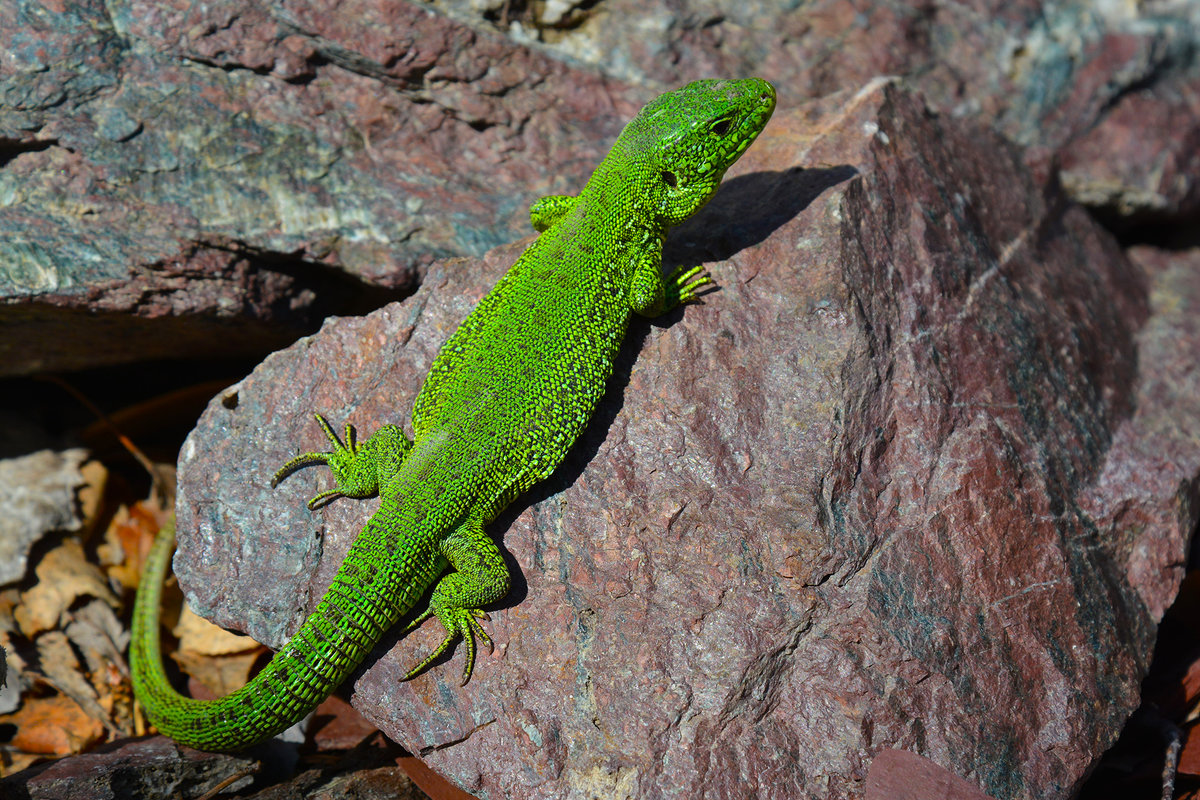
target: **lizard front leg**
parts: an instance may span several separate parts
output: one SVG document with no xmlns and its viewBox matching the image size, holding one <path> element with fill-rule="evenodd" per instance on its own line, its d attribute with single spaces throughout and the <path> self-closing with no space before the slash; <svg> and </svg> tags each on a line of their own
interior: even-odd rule
<svg viewBox="0 0 1200 800">
<path fill-rule="evenodd" d="M 406 674 L 402 680 L 406 681 L 418 675 L 449 648 L 460 636 L 463 640 L 467 655 L 461 684 L 466 685 L 473 671 L 476 652 L 475 636 L 479 637 L 491 650 L 492 641 L 478 621 L 489 619 L 481 608 L 502 598 L 508 593 L 511 583 L 509 572 L 497 545 L 484 531 L 480 518 L 471 518 L 445 538 L 440 545 L 441 553 L 450 563 L 454 571 L 440 579 L 432 595 L 428 608 L 405 628 L 406 635 L 432 616 L 436 616 L 446 630 L 446 637 L 430 654 Z"/>
<path fill-rule="evenodd" d="M 633 271 L 630 283 L 629 300 L 631 308 L 642 316 L 655 317 L 667 312 L 679 305 L 699 300 L 697 289 L 712 282 L 702 266 L 678 267 L 664 280 L 662 276 L 662 237 L 655 234 L 648 234 L 639 259 Z"/>
<path fill-rule="evenodd" d="M 324 417 L 313 414 L 333 445 L 332 452 L 311 452 L 298 455 L 287 462 L 274 474 L 271 485 L 274 489 L 290 473 L 307 466 L 325 464 L 329 466 L 338 488 L 317 495 L 308 502 L 308 508 L 315 510 L 340 497 L 363 498 L 374 496 L 396 473 L 413 444 L 397 425 L 384 425 L 363 443 L 358 444 L 354 427 L 348 423 L 345 432 L 345 445 L 336 435 Z"/>
<path fill-rule="evenodd" d="M 571 195 L 551 195 L 540 197 L 530 208 L 530 218 L 532 226 L 537 232 L 544 232 L 571 210 L 576 204 L 578 197 Z"/>
</svg>

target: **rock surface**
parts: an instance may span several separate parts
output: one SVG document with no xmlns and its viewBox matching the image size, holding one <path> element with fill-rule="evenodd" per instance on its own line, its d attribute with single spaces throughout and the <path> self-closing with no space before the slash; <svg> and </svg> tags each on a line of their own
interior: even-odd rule
<svg viewBox="0 0 1200 800">
<path fill-rule="evenodd" d="M 560 192 L 584 176 L 638 104 L 626 86 L 402 2 L 289 2 L 269 11 L 255 3 L 76 2 L 53 8 L 31 0 L 0 5 L 0 287 L 0 323 L 13 333 L 0 341 L 0 374 L 89 367 L 138 359 L 262 352 L 290 342 L 335 310 L 370 310 L 390 298 L 385 290 L 406 289 L 432 256 L 482 252 L 527 231 L 528 194 Z"/>
<path fill-rule="evenodd" d="M 435 256 L 476 255 L 525 233 L 527 198 L 577 185 L 637 105 L 658 89 L 704 76 L 760 74 L 779 85 L 782 108 L 890 73 L 905 76 L 946 114 L 972 117 L 1030 148 L 1025 158 L 1042 175 L 1063 164 L 1068 192 L 1122 228 L 1186 222 L 1198 211 L 1196 152 L 1200 152 L 1200 6 L 1192 3 L 890 2 L 848 0 L 658 3 L 622 0 L 528 4 L 518 17 L 510 3 L 296 0 L 275 3 L 120 0 L 15 1 L 0 5 L 0 319 L 10 334 L 0 341 L 0 374 L 73 369 L 145 359 L 260 354 L 289 343 L 332 313 L 363 313 L 401 295 Z"/>
<path fill-rule="evenodd" d="M 1133 91 L 1113 100 L 1113 106 L 1097 125 L 1078 136 L 1060 155 L 1064 183 L 1077 200 L 1096 210 L 1117 231 L 1137 226 L 1179 227 L 1185 230 L 1195 230 L 1195 220 L 1200 213 L 1200 75 L 1187 79 L 1180 77 L 1158 81 L 1151 89 Z M 1198 244 L 1193 233 L 1191 245 Z"/>
<path fill-rule="evenodd" d="M 34 800 L 124 800 L 135 797 L 170 797 L 197 786 L 210 787 L 239 772 L 246 776 L 261 766 L 244 756 L 204 753 L 179 746 L 164 737 L 129 741 L 104 747 L 97 751 L 36 766 L 0 780 L 0 788 L 6 797 Z M 244 788 L 251 780 L 243 776 L 233 787 Z"/>
<path fill-rule="evenodd" d="M 902 75 L 920 89 L 932 106 L 952 115 L 973 117 L 1032 149 L 1034 159 L 1059 157 L 1069 169 L 1068 189 L 1082 203 L 1137 222 L 1173 214 L 1182 206 L 1195 213 L 1198 193 L 1196 155 L 1200 150 L 1200 47 L 1200 5 L 1190 2 L 1101 3 L 988 0 L 969 4 L 940 0 L 911 3 L 840 0 L 728 2 L 721 0 L 648 4 L 637 0 L 528 4 L 524 16 L 501 19 L 499 0 L 490 4 L 472 0 L 440 0 L 425 5 L 447 10 L 477 26 L 506 31 L 517 40 L 537 39 L 549 49 L 635 83 L 675 85 L 703 75 L 762 74 L 780 86 L 781 107 L 864 83 L 877 75 Z"/>
<path fill-rule="evenodd" d="M 76 448 L 62 451 L 42 450 L 24 456 L 0 459 L 0 485 L 7 487 L 0 501 L 0 587 L 20 580 L 25 576 L 29 551 L 36 542 L 50 531 L 78 531 L 82 526 L 76 493 L 87 482 L 79 469 L 87 457 L 87 451 Z"/>
<path fill-rule="evenodd" d="M 908 751 L 896 750 L 884 750 L 874 758 L 865 782 L 865 800 L 994 800 L 980 791 L 976 786 L 939 766 Z"/>
<path fill-rule="evenodd" d="M 223 786 L 215 795 L 260 800 L 302 797 L 308 800 L 407 800 L 425 797 L 395 764 L 395 745 L 363 741 L 357 748 L 323 764 L 289 774 L 296 761 L 295 753 L 269 746 L 238 755 L 206 753 L 177 745 L 164 737 L 151 737 L 114 743 L 88 753 L 36 766 L 0 780 L 0 795 L 10 800 L 129 800 L 133 798 L 197 797 Z"/>
<path fill-rule="evenodd" d="M 461 651 L 409 684 L 397 679 L 440 638 L 433 625 L 380 646 L 353 685 L 355 707 L 439 771 L 481 798 L 652 796 L 860 797 L 873 754 L 894 749 L 914 752 L 975 783 L 996 799 L 1067 797 L 1122 727 L 1148 665 L 1156 623 L 1181 579 L 1186 543 L 1200 512 L 1199 269 L 1193 255 L 1142 249 L 1131 259 L 1051 180 L 1025 169 L 1024 152 L 974 125 L 929 113 L 915 95 L 884 80 L 780 112 L 702 216 L 673 235 L 667 263 L 707 261 L 721 289 L 660 324 L 634 326 L 608 395 L 563 468 L 493 525 L 514 574 L 514 591 L 491 615 L 497 655 L 482 657 L 470 686 L 458 688 Z M 321 470 L 304 470 L 271 492 L 269 475 L 294 452 L 325 447 L 311 410 L 362 429 L 403 420 L 437 347 L 521 250 L 513 244 L 476 261 L 435 262 L 415 296 L 362 318 L 331 320 L 215 399 L 181 453 L 180 581 L 198 610 L 278 647 L 315 603 L 375 503 L 342 501 L 312 515 L 302 503 L 331 484 Z"/>
</svg>

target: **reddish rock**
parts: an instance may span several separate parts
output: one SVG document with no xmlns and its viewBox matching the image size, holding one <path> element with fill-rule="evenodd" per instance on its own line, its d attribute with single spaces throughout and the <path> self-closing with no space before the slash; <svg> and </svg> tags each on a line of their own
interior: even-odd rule
<svg viewBox="0 0 1200 800">
<path fill-rule="evenodd" d="M 635 325 L 610 391 L 574 451 L 556 474 L 492 525 L 514 572 L 514 591 L 491 614 L 497 654 L 481 657 L 470 685 L 458 687 L 462 650 L 409 684 L 398 680 L 440 637 L 434 625 L 384 641 L 353 685 L 353 702 L 370 720 L 464 789 L 483 798 L 626 794 L 637 796 L 861 797 L 872 757 L 892 748 L 919 754 L 1000 799 L 1070 795 L 1137 705 L 1158 619 L 1180 581 L 1186 542 L 1200 512 L 1200 409 L 1196 405 L 1200 268 L 1179 253 L 1138 252 L 1132 262 L 1058 186 L 1026 171 L 1022 151 L 974 125 L 930 114 L 912 94 L 879 80 L 856 91 L 780 112 L 700 219 L 673 235 L 668 263 L 706 261 L 721 289 L 661 323 Z M 270 492 L 270 473 L 297 451 L 324 448 L 312 409 L 367 432 L 403 420 L 437 347 L 521 250 L 514 244 L 474 261 L 435 262 L 415 296 L 362 318 L 332 320 L 214 400 L 180 457 L 180 580 L 199 609 L 276 647 L 314 605 L 375 502 L 340 501 L 314 514 L 302 502 L 331 484 L 322 470 L 304 470 Z"/>
<path fill-rule="evenodd" d="M 1163 81 L 1120 97 L 1100 123 L 1081 135 L 1061 155 L 1064 182 L 1080 201 L 1101 211 L 1110 223 L 1125 228 L 1135 224 L 1180 225 L 1183 232 L 1195 226 L 1189 223 L 1200 211 L 1200 77 L 1190 80 Z"/>
<path fill-rule="evenodd" d="M 982 792 L 972 783 L 913 753 L 900 750 L 883 750 L 871 762 L 865 785 L 865 800 L 994 800 Z"/>
</svg>

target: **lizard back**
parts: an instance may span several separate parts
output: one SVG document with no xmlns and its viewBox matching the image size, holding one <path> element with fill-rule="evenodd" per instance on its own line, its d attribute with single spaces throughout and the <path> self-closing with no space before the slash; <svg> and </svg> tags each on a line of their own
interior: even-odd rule
<svg viewBox="0 0 1200 800">
<path fill-rule="evenodd" d="M 380 507 L 357 536 L 330 587 L 295 635 L 244 688 L 212 702 L 192 700 L 174 691 L 163 669 L 158 637 L 162 584 L 174 545 L 173 522 L 163 527 L 147 560 L 134 611 L 131 657 L 134 690 L 154 725 L 180 742 L 204 749 L 237 750 L 268 738 L 305 716 L 357 668 L 382 636 L 435 584 L 426 609 L 408 624 L 405 633 L 435 615 L 447 633 L 441 644 L 405 676 L 406 680 L 424 671 L 457 640 L 466 652 L 463 683 L 472 675 L 477 639 L 491 643 L 480 623 L 482 608 L 506 596 L 511 582 L 504 557 L 482 525 L 561 462 L 601 397 L 632 313 L 655 316 L 697 298 L 696 289 L 710 282 L 699 267 L 682 268 L 663 278 L 661 264 L 665 229 L 695 213 L 715 192 L 724 172 L 757 136 L 774 110 L 775 92 L 767 81 L 696 81 L 650 102 L 627 126 L 579 196 L 546 196 L 530 210 L 535 227 L 543 233 L 455 331 L 436 358 L 413 406 L 413 442 L 395 424 L 379 427 L 366 442 L 358 442 L 349 426 L 344 443 L 317 414 L 332 450 L 296 455 L 275 474 L 273 486 L 295 469 L 322 463 L 330 467 L 337 487 L 310 500 L 311 509 L 337 498 L 381 495 Z"/>
</svg>

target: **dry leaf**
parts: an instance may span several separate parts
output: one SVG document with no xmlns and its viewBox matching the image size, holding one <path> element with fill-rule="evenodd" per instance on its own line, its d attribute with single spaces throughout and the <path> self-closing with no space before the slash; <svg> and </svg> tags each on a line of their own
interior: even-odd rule
<svg viewBox="0 0 1200 800">
<path fill-rule="evenodd" d="M 3 633 L 15 631 L 14 610 L 20 602 L 20 590 L 14 587 L 11 587 L 6 589 L 0 590 L 0 633 Z"/>
<path fill-rule="evenodd" d="M 114 608 L 119 605 L 100 569 L 85 558 L 81 544 L 77 540 L 69 539 L 47 553 L 36 568 L 38 583 L 21 596 L 21 604 L 14 610 L 14 617 L 23 634 L 31 639 L 40 633 L 57 627 L 63 614 L 78 597 L 87 596 L 102 599 Z"/>
<path fill-rule="evenodd" d="M 184 671 L 220 697 L 242 687 L 247 681 L 254 664 L 266 649 L 250 637 L 231 633 L 198 616 L 184 605 L 181 610 L 178 624 L 172 630 L 179 641 L 178 650 L 171 655 Z"/>
<path fill-rule="evenodd" d="M 179 641 L 179 651 L 211 656 L 248 652 L 261 646 L 251 637 L 229 632 L 194 613 L 185 604 L 181 611 L 178 624 L 171 630 Z"/>
<path fill-rule="evenodd" d="M 122 733 L 112 722 L 109 714 L 98 702 L 96 691 L 85 675 L 65 634 L 59 631 L 50 631 L 38 637 L 37 644 L 40 665 L 47 682 L 72 700 L 92 718 L 118 736 Z"/>
<path fill-rule="evenodd" d="M 15 714 L 0 716 L 0 724 L 10 724 L 15 726 L 17 731 L 10 743 L 11 747 L 24 752 L 46 755 L 65 755 L 79 752 L 103 738 L 104 730 L 100 723 L 86 714 L 73 700 L 62 695 L 55 695 L 50 697 L 29 699 Z"/>
<path fill-rule="evenodd" d="M 123 625 L 111 608 L 101 600 L 93 600 L 70 614 L 71 620 L 65 630 L 67 636 L 85 658 L 89 672 L 95 674 L 102 672 L 109 666 L 115 666 L 122 674 L 128 674 L 128 667 L 123 655 L 129 643 L 130 633 Z"/>
<path fill-rule="evenodd" d="M 1177 772 L 1182 775 L 1195 776 L 1200 776 L 1200 726 L 1193 725 L 1184 730 L 1184 742 L 1179 757 Z"/>
<path fill-rule="evenodd" d="M 99 461 L 92 460 L 83 464 L 79 470 L 85 482 L 77 491 L 77 496 L 81 514 L 85 528 L 91 531 L 96 522 L 97 513 L 103 499 L 108 480 L 108 469 Z"/>
<path fill-rule="evenodd" d="M 24 753 L 7 750 L 0 759 L 0 778 L 17 773 L 46 759 L 47 757 L 35 754 Z"/>
<path fill-rule="evenodd" d="M 255 649 L 244 653 L 215 656 L 206 656 L 187 651 L 176 652 L 171 655 L 181 669 L 211 691 L 217 697 L 221 697 L 243 687 L 248 681 L 255 664 L 267 648 L 257 645 Z"/>
<path fill-rule="evenodd" d="M 105 542 L 96 549 L 101 564 L 107 568 L 109 575 L 127 589 L 133 589 L 138 586 L 145 559 L 161 525 L 159 513 L 155 503 L 139 502 L 130 507 L 122 506 L 118 509 L 105 533 Z"/>
</svg>

